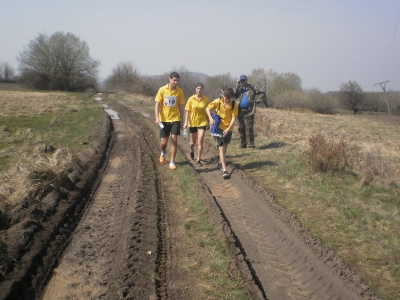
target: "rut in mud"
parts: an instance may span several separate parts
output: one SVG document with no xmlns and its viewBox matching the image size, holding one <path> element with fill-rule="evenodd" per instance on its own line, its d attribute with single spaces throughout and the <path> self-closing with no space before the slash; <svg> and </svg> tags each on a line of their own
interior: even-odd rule
<svg viewBox="0 0 400 300">
<path fill-rule="evenodd" d="M 159 198 L 158 193 L 159 184 L 154 175 L 154 163 L 147 150 L 140 131 L 132 132 L 124 122 L 114 121 L 114 135 L 115 139 L 106 171 L 103 177 L 99 188 L 90 206 L 71 239 L 69 245 L 65 251 L 44 294 L 42 299 L 58 299 L 68 297 L 83 299 L 102 299 L 131 298 L 145 299 L 152 295 L 155 299 L 157 294 L 154 273 L 154 269 L 158 244 L 157 219 L 159 215 L 157 211 Z"/>
<path fill-rule="evenodd" d="M 76 229 L 69 239 L 67 245 L 54 270 L 44 277 L 36 299 L 196 299 L 196 288 L 179 282 L 184 279 L 179 276 L 178 255 L 188 255 L 178 251 L 179 245 L 174 243 L 174 226 L 183 226 L 170 219 L 172 200 L 167 194 L 164 184 L 168 180 L 160 168 L 169 168 L 158 164 L 159 139 L 141 113 L 134 112 L 135 108 L 121 102 L 115 102 L 110 105 L 121 114 L 121 120 L 112 120 L 113 128 L 107 165 L 98 188 Z M 360 278 L 351 271 L 345 263 L 311 234 L 298 219 L 279 205 L 268 191 L 243 172 L 230 165 L 229 170 L 231 176 L 230 180 L 222 180 L 221 171 L 216 167 L 217 151 L 212 145 L 205 145 L 203 167 L 197 167 L 188 157 L 189 147 L 181 138 L 179 146 L 189 161 L 197 180 L 199 192 L 209 205 L 212 217 L 225 238 L 227 247 L 243 277 L 243 284 L 252 299 L 377 299 Z"/>
</svg>

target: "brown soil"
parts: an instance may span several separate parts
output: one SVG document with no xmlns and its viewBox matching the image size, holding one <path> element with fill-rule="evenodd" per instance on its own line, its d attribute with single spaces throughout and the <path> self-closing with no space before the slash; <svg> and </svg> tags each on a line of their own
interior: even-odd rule
<svg viewBox="0 0 400 300">
<path fill-rule="evenodd" d="M 170 197 L 166 183 L 169 170 L 158 164 L 159 140 L 138 108 L 111 101 L 106 103 L 121 114 L 121 120 L 105 121 L 105 126 L 99 129 L 99 142 L 90 157 L 82 157 L 71 170 L 70 177 L 75 189 L 69 193 L 53 190 L 41 203 L 33 203 L 27 200 L 12 213 L 15 217 L 12 224 L 0 232 L 6 247 L 1 258 L 7 265 L 0 283 L 0 299 L 201 299 L 196 286 L 183 276 L 179 266 L 180 258 L 194 254 L 184 252 L 177 242 L 175 233 L 180 230 L 179 211 L 173 208 L 177 200 Z M 229 164 L 230 180 L 223 180 L 221 172 L 216 166 L 217 152 L 213 145 L 205 145 L 203 167 L 197 167 L 188 156 L 188 144 L 180 140 L 180 150 L 186 155 L 197 179 L 199 192 L 225 240 L 227 248 L 243 277 L 243 285 L 252 299 L 377 299 L 367 285 L 332 251 L 326 247 L 307 230 L 298 219 L 277 203 L 272 195 L 244 172 Z M 148 116 L 153 116 L 152 111 L 147 111 Z"/>
</svg>

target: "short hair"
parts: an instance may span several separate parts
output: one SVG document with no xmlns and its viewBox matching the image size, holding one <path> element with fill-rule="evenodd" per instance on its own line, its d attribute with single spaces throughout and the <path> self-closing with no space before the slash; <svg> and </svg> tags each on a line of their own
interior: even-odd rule
<svg viewBox="0 0 400 300">
<path fill-rule="evenodd" d="M 223 91 L 229 87 L 226 86 L 222 86 L 221 89 Z"/>
<path fill-rule="evenodd" d="M 234 94 L 234 92 L 232 88 L 225 88 L 223 91 L 223 96 L 227 98 L 232 98 Z"/>
<path fill-rule="evenodd" d="M 171 79 L 175 77 L 178 78 L 180 78 L 180 75 L 176 72 L 171 72 L 169 76 Z"/>
<path fill-rule="evenodd" d="M 197 83 L 195 87 L 197 88 L 198 87 L 202 87 L 204 90 L 204 86 L 203 83 L 199 83 L 201 82 Z"/>
</svg>

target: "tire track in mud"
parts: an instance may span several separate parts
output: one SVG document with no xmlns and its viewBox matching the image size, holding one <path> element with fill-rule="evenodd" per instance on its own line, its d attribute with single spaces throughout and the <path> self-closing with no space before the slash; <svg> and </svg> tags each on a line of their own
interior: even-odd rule
<svg viewBox="0 0 400 300">
<path fill-rule="evenodd" d="M 294 229 L 282 217 L 283 208 L 275 209 L 270 204 L 275 201 L 269 193 L 254 182 L 243 172 L 233 168 L 231 164 L 228 169 L 231 175 L 230 180 L 224 180 L 220 171 L 216 166 L 215 160 L 218 153 L 212 146 L 208 145 L 204 152 L 204 167 L 196 167 L 192 161 L 192 167 L 196 169 L 214 197 L 236 237 L 237 243 L 241 249 L 257 283 L 267 299 L 377 299 L 368 287 L 359 280 L 339 258 L 330 253 L 324 256 L 323 251 L 329 252 L 323 246 L 316 250 L 309 247 L 294 231 L 306 231 L 302 226 Z M 181 151 L 188 157 L 189 148 L 186 142 L 180 145 Z M 314 245 L 316 239 L 312 237 Z M 295 218 L 292 214 L 289 218 Z"/>
<path fill-rule="evenodd" d="M 158 256 L 163 254 L 158 242 L 159 236 L 157 226 L 159 219 L 159 209 L 158 182 L 155 175 L 155 167 L 146 142 L 141 138 L 142 134 L 120 121 L 114 121 L 115 131 L 115 140 L 111 152 L 108 166 L 98 190 L 91 204 L 73 235 L 43 294 L 41 299 L 157 299 L 158 288 L 159 284 L 155 274 Z"/>
</svg>

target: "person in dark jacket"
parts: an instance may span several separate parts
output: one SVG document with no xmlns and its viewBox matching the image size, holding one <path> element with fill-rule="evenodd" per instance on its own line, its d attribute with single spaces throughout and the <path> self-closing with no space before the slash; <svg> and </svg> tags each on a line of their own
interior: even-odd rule
<svg viewBox="0 0 400 300">
<path fill-rule="evenodd" d="M 255 148 L 254 139 L 254 111 L 256 103 L 256 97 L 257 93 L 255 87 L 247 82 L 247 75 L 241 75 L 234 90 L 234 96 L 237 100 L 236 101 L 238 104 L 238 118 L 239 125 L 238 129 L 240 138 L 240 148 Z"/>
</svg>

